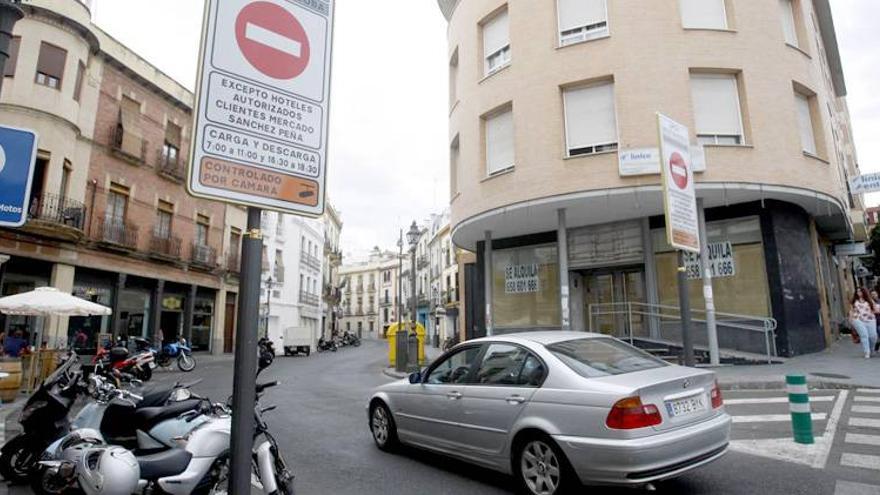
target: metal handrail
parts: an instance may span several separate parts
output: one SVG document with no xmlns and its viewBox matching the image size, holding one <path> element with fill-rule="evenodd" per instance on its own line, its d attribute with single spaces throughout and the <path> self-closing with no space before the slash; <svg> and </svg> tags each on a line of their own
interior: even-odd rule
<svg viewBox="0 0 880 495">
<path fill-rule="evenodd" d="M 678 306 L 632 302 L 623 303 L 612 303 L 592 304 L 588 305 L 588 311 L 590 328 L 593 328 L 594 317 L 625 315 L 629 321 L 625 333 L 629 335 L 617 335 L 632 342 L 636 339 L 633 333 L 633 315 L 669 321 L 681 321 L 681 312 Z M 768 362 L 772 362 L 772 358 L 778 356 L 775 335 L 778 324 L 776 319 L 768 317 L 719 312 L 715 312 L 716 326 L 736 329 L 763 334 L 766 354 Z M 705 317 L 706 311 L 701 309 L 691 309 L 692 322 L 705 323 L 706 319 L 694 315 L 701 315 Z"/>
</svg>

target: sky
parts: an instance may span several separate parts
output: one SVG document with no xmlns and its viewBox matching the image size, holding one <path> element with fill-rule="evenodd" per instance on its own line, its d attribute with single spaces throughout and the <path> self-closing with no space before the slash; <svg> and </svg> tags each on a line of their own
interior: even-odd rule
<svg viewBox="0 0 880 495">
<path fill-rule="evenodd" d="M 343 215 L 342 247 L 348 259 L 363 257 L 374 246 L 395 250 L 399 229 L 442 210 L 448 203 L 447 57 L 446 22 L 434 0 L 337 0 L 328 169 L 329 200 Z M 203 0 L 95 0 L 94 23 L 189 89 L 194 89 L 203 4 Z M 874 19 L 880 18 L 880 0 L 831 0 L 849 93 L 848 97 L 860 166 L 863 172 L 880 171 L 880 93 L 875 87 L 880 81 L 880 39 Z M 880 204 L 880 193 L 868 198 L 869 203 Z"/>
</svg>

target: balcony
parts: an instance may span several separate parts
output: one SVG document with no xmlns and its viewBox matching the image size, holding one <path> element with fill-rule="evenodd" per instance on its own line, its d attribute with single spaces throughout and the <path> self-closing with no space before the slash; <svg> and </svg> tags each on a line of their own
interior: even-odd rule
<svg viewBox="0 0 880 495">
<path fill-rule="evenodd" d="M 382 307 L 389 307 L 393 305 L 394 304 L 392 300 L 390 298 L 388 299 L 383 299 L 379 301 L 379 306 Z"/>
<path fill-rule="evenodd" d="M 197 243 L 193 243 L 191 249 L 191 264 L 194 268 L 206 270 L 213 270 L 217 265 L 217 258 L 216 249 L 210 246 L 204 245 Z"/>
<path fill-rule="evenodd" d="M 301 254 L 301 263 L 306 266 L 314 270 L 320 270 L 321 266 L 321 261 L 316 257 L 303 251 Z"/>
<path fill-rule="evenodd" d="M 240 256 L 238 252 L 231 252 L 227 254 L 226 261 L 226 269 L 228 273 L 236 274 L 240 274 Z"/>
<path fill-rule="evenodd" d="M 180 238 L 168 236 L 164 236 L 153 232 L 150 242 L 150 250 L 149 255 L 154 258 L 171 261 L 179 260 L 181 256 L 181 247 L 182 243 Z"/>
<path fill-rule="evenodd" d="M 138 240 L 138 228 L 133 224 L 119 219 L 97 218 L 91 230 L 94 239 L 100 243 L 105 248 L 130 252 L 137 250 Z"/>
<path fill-rule="evenodd" d="M 180 158 L 172 159 L 170 157 L 164 156 L 163 150 L 160 149 L 158 153 L 158 158 L 156 166 L 157 173 L 161 176 L 175 182 L 182 183 L 186 177 L 186 169 Z"/>
<path fill-rule="evenodd" d="M 458 305 L 459 301 L 458 291 L 454 289 L 449 289 L 443 293 L 443 303 L 448 306 Z"/>
<path fill-rule="evenodd" d="M 111 129 L 110 138 L 110 143 L 111 153 L 117 157 L 133 165 L 140 166 L 146 164 L 147 151 L 148 145 L 146 141 L 141 138 L 129 135 L 127 136 L 121 124 Z"/>
<path fill-rule="evenodd" d="M 299 296 L 299 302 L 309 306 L 313 306 L 318 307 L 320 300 L 318 295 L 300 291 Z"/>
<path fill-rule="evenodd" d="M 71 241 L 80 240 L 83 236 L 86 209 L 83 203 L 55 194 L 46 194 L 32 199 L 28 212 L 28 220 L 23 229 L 34 234 Z"/>
<path fill-rule="evenodd" d="M 417 269 L 421 270 L 427 267 L 429 263 L 427 257 L 423 255 L 424 256 L 421 256 L 417 257 Z"/>
<path fill-rule="evenodd" d="M 374 283 L 370 283 L 367 287 L 367 292 L 370 293 L 375 293 L 376 291 L 376 284 Z"/>
</svg>

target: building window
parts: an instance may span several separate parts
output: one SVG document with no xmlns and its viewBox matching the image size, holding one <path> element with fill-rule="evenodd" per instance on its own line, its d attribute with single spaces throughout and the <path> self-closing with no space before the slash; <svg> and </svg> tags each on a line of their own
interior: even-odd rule
<svg viewBox="0 0 880 495">
<path fill-rule="evenodd" d="M 41 85 L 60 90 L 68 51 L 48 43 L 42 41 L 37 66 L 36 83 Z"/>
<path fill-rule="evenodd" d="M 718 145 L 742 145 L 744 141 L 739 93 L 736 74 L 706 74 L 700 73 L 691 75 L 691 84 L 696 130 L 698 140 L 701 144 Z"/>
<path fill-rule="evenodd" d="M 797 47 L 799 46 L 798 33 L 798 26 L 796 12 L 797 10 L 793 0 L 779 0 L 784 37 L 787 44 Z"/>
<path fill-rule="evenodd" d="M 507 9 L 505 7 L 504 10 L 482 24 L 482 31 L 484 55 L 484 75 L 488 76 L 509 65 L 511 61 L 511 53 L 509 33 L 509 18 Z"/>
<path fill-rule="evenodd" d="M 114 235 L 118 234 L 122 237 L 127 211 L 127 204 L 129 192 L 129 188 L 113 183 L 112 182 L 107 198 L 107 207 L 105 213 L 105 238 L 107 234 Z"/>
<path fill-rule="evenodd" d="M 59 193 L 62 198 L 66 198 L 69 196 L 70 180 L 73 168 L 72 164 L 69 160 L 65 159 L 63 164 L 61 182 L 59 190 Z"/>
<path fill-rule="evenodd" d="M 557 246 L 554 244 L 493 251 L 492 259 L 492 279 L 493 286 L 492 301 L 495 329 L 551 328 L 560 326 L 560 294 L 558 276 Z"/>
<path fill-rule="evenodd" d="M 451 108 L 458 100 L 458 70 L 459 58 L 458 49 L 456 48 L 449 62 L 449 104 Z"/>
<path fill-rule="evenodd" d="M 9 55 L 4 70 L 4 77 L 14 77 L 21 41 L 21 37 L 16 36 L 10 40 L 9 49 Z"/>
<path fill-rule="evenodd" d="M 727 29 L 728 27 L 725 0 L 680 0 L 682 23 L 683 27 L 687 29 Z"/>
<path fill-rule="evenodd" d="M 514 168 L 515 159 L 514 142 L 514 125 L 512 108 L 508 107 L 506 109 L 486 117 L 484 120 L 486 141 L 486 171 L 489 176 Z"/>
<path fill-rule="evenodd" d="M 77 72 L 74 90 L 73 97 L 75 101 L 79 102 L 81 98 L 82 87 L 84 83 L 85 72 L 86 68 L 83 62 L 79 60 L 78 65 Z"/>
<path fill-rule="evenodd" d="M 609 34 L 608 27 L 607 9 L 606 0 L 557 0 L 560 45 L 564 46 L 607 36 Z"/>
<path fill-rule="evenodd" d="M 125 95 L 121 98 L 117 127 L 114 142 L 114 146 L 126 154 L 136 158 L 143 159 L 144 152 L 140 118 L 141 116 L 141 104 L 136 100 Z"/>
<path fill-rule="evenodd" d="M 569 157 L 612 151 L 617 149 L 617 127 L 615 111 L 613 83 L 606 82 L 598 85 L 565 89 L 563 93 L 564 97 L 567 151 Z"/>
<path fill-rule="evenodd" d="M 450 145 L 450 197 L 453 197 L 457 195 L 459 191 L 458 186 L 460 151 L 459 137 L 457 134 Z"/>
<path fill-rule="evenodd" d="M 284 271 L 283 254 L 282 250 L 276 249 L 275 254 L 275 261 L 274 278 L 276 282 L 280 283 L 284 283 Z"/>
<path fill-rule="evenodd" d="M 196 234 L 196 244 L 200 246 L 208 246 L 209 231 L 210 225 L 210 220 L 208 216 L 200 214 L 197 215 Z"/>
<path fill-rule="evenodd" d="M 162 165 L 178 165 L 182 132 L 181 127 L 171 122 L 168 122 L 166 127 L 162 153 Z"/>
<path fill-rule="evenodd" d="M 817 155 L 817 143 L 811 101 L 814 97 L 795 92 L 795 96 L 802 149 L 806 153 L 813 155 Z"/>
<path fill-rule="evenodd" d="M 156 237 L 163 239 L 168 239 L 171 237 L 174 206 L 168 202 L 160 200 L 158 205 L 157 216 L 157 222 L 155 232 Z"/>
</svg>

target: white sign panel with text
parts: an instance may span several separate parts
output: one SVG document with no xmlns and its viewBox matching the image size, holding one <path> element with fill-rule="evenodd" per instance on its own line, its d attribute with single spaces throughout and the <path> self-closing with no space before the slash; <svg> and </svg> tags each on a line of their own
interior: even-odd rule
<svg viewBox="0 0 880 495">
<path fill-rule="evenodd" d="M 665 116 L 658 113 L 658 125 L 660 146 L 662 179 L 668 241 L 670 245 L 677 249 L 696 253 L 700 253 L 699 225 L 693 172 L 691 160 L 688 128 Z"/>
</svg>

